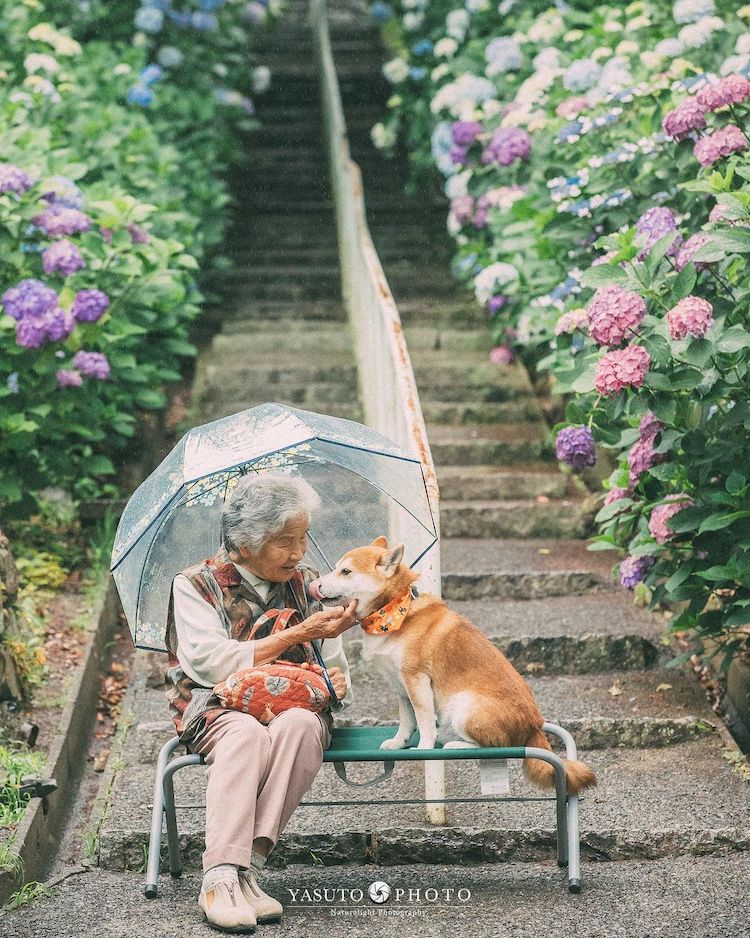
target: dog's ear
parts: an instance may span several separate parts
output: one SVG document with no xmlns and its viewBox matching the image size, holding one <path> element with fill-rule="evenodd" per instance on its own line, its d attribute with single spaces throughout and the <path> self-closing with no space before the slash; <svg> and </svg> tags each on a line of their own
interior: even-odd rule
<svg viewBox="0 0 750 938">
<path fill-rule="evenodd" d="M 398 544 L 386 552 L 381 558 L 377 565 L 384 573 L 387 578 L 393 576 L 396 572 L 403 556 L 404 548 L 404 544 Z"/>
<path fill-rule="evenodd" d="M 381 547 L 384 548 L 388 546 L 387 538 L 384 536 L 379 536 L 373 541 L 371 546 Z"/>
</svg>

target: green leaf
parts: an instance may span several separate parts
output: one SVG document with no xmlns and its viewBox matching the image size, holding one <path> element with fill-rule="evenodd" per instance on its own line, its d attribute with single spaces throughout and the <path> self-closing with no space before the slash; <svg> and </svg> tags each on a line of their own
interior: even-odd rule
<svg viewBox="0 0 750 938">
<path fill-rule="evenodd" d="M 702 522 L 698 530 L 698 534 L 708 531 L 713 531 L 722 529 L 730 525 L 740 518 L 750 517 L 750 510 L 742 510 L 726 514 L 712 514 Z"/>
<path fill-rule="evenodd" d="M 595 288 L 606 284 L 613 283 L 623 284 L 628 282 L 628 276 L 625 270 L 618 266 L 613 266 L 606 264 L 602 264 L 590 268 L 581 275 L 580 281 L 583 286 Z"/>
<path fill-rule="evenodd" d="M 727 492 L 732 495 L 739 495 L 745 487 L 747 483 L 746 477 L 741 473 L 735 470 L 730 473 L 725 482 L 725 487 Z"/>
<path fill-rule="evenodd" d="M 750 346 L 750 333 L 743 326 L 735 325 L 726 330 L 717 340 L 716 345 L 717 350 L 721 352 L 732 353 L 746 347 Z"/>
<path fill-rule="evenodd" d="M 92 475 L 110 475 L 115 473 L 115 469 L 110 459 L 102 455 L 96 455 L 85 460 L 85 470 Z"/>
<path fill-rule="evenodd" d="M 590 365 L 571 383 L 570 388 L 577 393 L 587 393 L 594 390 L 595 386 L 595 375 L 596 365 Z"/>
<path fill-rule="evenodd" d="M 695 285 L 697 277 L 695 266 L 691 263 L 684 268 L 671 283 L 671 303 L 673 305 L 689 295 L 692 291 Z"/>
</svg>

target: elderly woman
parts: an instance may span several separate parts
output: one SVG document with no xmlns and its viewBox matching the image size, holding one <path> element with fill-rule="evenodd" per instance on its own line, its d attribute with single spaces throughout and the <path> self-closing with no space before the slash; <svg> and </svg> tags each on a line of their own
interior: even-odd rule
<svg viewBox="0 0 750 938">
<path fill-rule="evenodd" d="M 306 660 L 302 643 L 321 638 L 320 649 L 341 709 L 350 705 L 353 698 L 341 634 L 355 623 L 354 605 L 324 610 L 307 593 L 307 586 L 319 573 L 300 562 L 305 554 L 311 513 L 319 506 L 318 496 L 306 482 L 286 475 L 269 473 L 241 477 L 223 509 L 223 545 L 213 558 L 185 570 L 174 579 L 167 629 L 167 693 L 177 732 L 192 752 L 204 754 L 207 768 L 204 875 L 199 902 L 209 923 L 220 930 L 253 932 L 256 922 L 278 921 L 283 910 L 279 902 L 261 890 L 256 879 L 290 817 L 321 767 L 324 749 L 330 745 L 333 722 L 330 705 L 320 714 L 298 707 L 278 713 L 266 726 L 250 714 L 222 709 L 211 689 L 238 670 L 283 659 L 298 662 Z M 298 608 L 304 621 L 271 635 L 272 622 L 262 625 L 253 640 L 246 639 L 255 621 L 268 609 Z"/>
</svg>

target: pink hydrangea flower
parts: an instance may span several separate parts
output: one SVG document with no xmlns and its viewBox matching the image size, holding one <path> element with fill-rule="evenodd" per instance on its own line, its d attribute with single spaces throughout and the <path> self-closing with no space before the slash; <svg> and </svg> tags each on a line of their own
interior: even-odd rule
<svg viewBox="0 0 750 938">
<path fill-rule="evenodd" d="M 467 195 L 451 199 L 450 211 L 457 223 L 462 226 L 468 223 L 472 218 L 474 211 L 474 200 L 471 195 Z"/>
<path fill-rule="evenodd" d="M 579 96 L 569 98 L 559 104 L 556 109 L 556 115 L 568 119 L 573 119 L 582 111 L 589 107 L 589 101 L 584 97 Z"/>
<path fill-rule="evenodd" d="M 569 334 L 578 329 L 586 331 L 588 324 L 588 312 L 583 308 L 578 308 L 564 313 L 560 316 L 555 325 L 554 330 L 555 335 Z"/>
<path fill-rule="evenodd" d="M 670 334 L 673 339 L 681 339 L 689 335 L 698 338 L 704 337 L 714 321 L 713 316 L 713 307 L 707 300 L 691 295 L 679 301 L 667 314 L 667 320 Z"/>
<path fill-rule="evenodd" d="M 642 386 L 651 361 L 649 353 L 642 346 L 630 345 L 622 349 L 616 349 L 609 352 L 600 359 L 596 366 L 595 373 L 595 387 L 599 393 L 608 396 L 614 396 L 629 387 L 638 388 Z"/>
<path fill-rule="evenodd" d="M 659 544 L 664 544 L 675 534 L 668 526 L 668 521 L 679 512 L 694 504 L 693 499 L 684 494 L 672 494 L 665 497 L 665 503 L 657 506 L 653 509 L 648 524 L 649 531 Z"/>
<path fill-rule="evenodd" d="M 605 496 L 603 504 L 606 506 L 616 501 L 630 496 L 630 490 L 622 487 L 617 487 L 609 489 Z"/>
<path fill-rule="evenodd" d="M 662 430 L 663 426 L 657 417 L 648 409 L 643 415 L 639 423 L 639 435 L 640 439 L 646 439 L 653 436 Z"/>
<path fill-rule="evenodd" d="M 705 167 L 711 166 L 715 162 L 736 152 L 741 152 L 747 148 L 748 142 L 740 128 L 732 124 L 730 124 L 697 141 L 693 149 L 694 154 L 699 163 Z"/>
<path fill-rule="evenodd" d="M 677 271 L 683 270 L 692 260 L 693 256 L 698 250 L 710 240 L 708 233 L 700 231 L 691 236 L 679 247 L 674 260 L 675 267 Z M 695 262 L 695 266 L 697 270 L 701 270 L 707 266 L 705 262 Z"/>
<path fill-rule="evenodd" d="M 83 382 L 83 378 L 80 372 L 76 370 L 66 369 L 57 369 L 56 376 L 58 387 L 62 388 L 67 387 L 80 387 Z"/>
<path fill-rule="evenodd" d="M 614 284 L 610 284 L 598 288 L 588 307 L 589 333 L 599 345 L 617 346 L 624 340 L 629 331 L 637 331 L 646 311 L 645 302 L 639 295 Z"/>
<path fill-rule="evenodd" d="M 705 111 L 713 111 L 729 105 L 741 103 L 750 97 L 750 81 L 742 75 L 735 74 L 726 76 L 718 81 L 705 86 L 696 95 L 697 102 Z"/>
<path fill-rule="evenodd" d="M 612 250 L 594 259 L 591 263 L 591 267 L 599 266 L 603 264 L 608 264 L 613 257 L 617 254 L 617 251 Z"/>
<path fill-rule="evenodd" d="M 507 365 L 513 362 L 513 351 L 506 345 L 501 345 L 492 349 L 489 356 L 490 361 L 494 364 L 501 365 Z"/>
<path fill-rule="evenodd" d="M 665 115 L 662 124 L 663 131 L 670 137 L 677 141 L 685 140 L 693 131 L 706 129 L 705 110 L 694 98 L 687 98 L 677 107 Z"/>
</svg>

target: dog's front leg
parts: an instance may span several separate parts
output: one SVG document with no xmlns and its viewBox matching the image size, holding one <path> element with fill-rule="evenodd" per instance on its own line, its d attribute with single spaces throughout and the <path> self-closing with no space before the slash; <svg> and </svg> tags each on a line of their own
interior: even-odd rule
<svg viewBox="0 0 750 938">
<path fill-rule="evenodd" d="M 431 749 L 435 748 L 437 730 L 434 694 L 430 677 L 424 673 L 411 673 L 404 676 L 405 684 L 413 707 L 420 736 L 420 741 L 416 749 Z"/>
<path fill-rule="evenodd" d="M 414 731 L 417 727 L 417 723 L 414 711 L 406 689 L 400 680 L 398 684 L 399 702 L 399 727 L 396 736 L 381 743 L 380 749 L 399 749 L 406 748 L 409 741 Z"/>
</svg>

